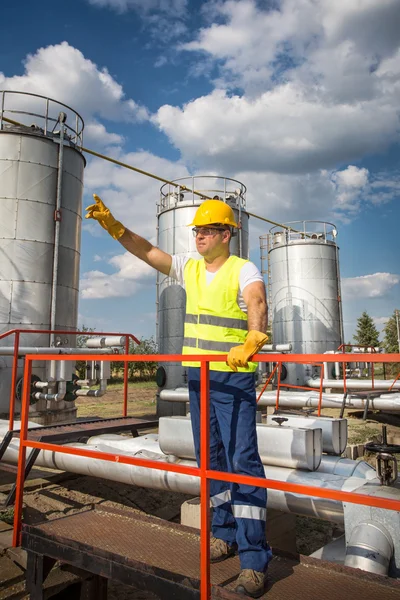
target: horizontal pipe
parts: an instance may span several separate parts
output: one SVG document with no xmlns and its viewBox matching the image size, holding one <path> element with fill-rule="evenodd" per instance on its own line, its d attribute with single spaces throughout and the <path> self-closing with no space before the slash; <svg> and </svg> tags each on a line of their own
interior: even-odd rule
<svg viewBox="0 0 400 600">
<path fill-rule="evenodd" d="M 260 352 L 261 354 L 264 352 L 290 352 L 292 349 L 292 345 L 289 343 L 285 344 L 265 344 L 262 348 Z"/>
<path fill-rule="evenodd" d="M 97 348 L 114 347 L 118 346 L 121 347 L 125 346 L 125 342 L 126 338 L 123 336 L 106 336 L 108 337 L 103 337 L 89 338 L 86 342 L 87 348 Z"/>
<path fill-rule="evenodd" d="M 71 355 L 76 354 L 114 354 L 114 351 L 110 348 L 93 349 L 85 348 L 50 347 L 19 347 L 18 352 L 20 356 L 31 354 Z M 0 355 L 11 356 L 14 354 L 14 349 L 12 346 L 8 347 L 0 347 Z"/>
<path fill-rule="evenodd" d="M 58 385 L 58 392 L 54 394 L 50 394 L 46 393 L 36 392 L 33 394 L 36 400 L 42 400 L 51 401 L 49 400 L 59 401 L 64 400 L 64 399 L 66 395 L 66 382 L 64 381 L 60 381 Z"/>
<path fill-rule="evenodd" d="M 98 389 L 94 390 L 88 389 L 84 389 L 76 390 L 75 393 L 77 397 L 87 396 L 90 397 L 101 397 L 106 393 L 107 389 L 107 381 L 105 380 L 101 380 L 100 382 L 100 386 Z"/>
<path fill-rule="evenodd" d="M 318 408 L 319 404 L 319 394 L 315 392 L 281 392 L 279 396 L 279 404 L 280 408 L 301 408 L 305 407 L 314 408 Z M 374 398 L 369 399 L 369 408 L 373 410 L 400 411 L 400 394 L 394 394 L 390 396 Z M 189 393 L 187 388 L 178 388 L 174 389 L 165 389 L 160 391 L 160 400 L 182 402 L 189 402 Z M 341 408 L 343 403 L 343 394 L 322 394 L 322 408 Z M 363 410 L 365 408 L 366 400 L 355 396 L 348 395 L 345 401 L 345 409 Z M 276 405 L 276 391 L 269 391 L 262 394 L 258 402 L 258 408 Z"/>
<path fill-rule="evenodd" d="M 89 475 L 132 485 L 154 489 L 173 491 L 197 496 L 200 492 L 200 485 L 198 477 L 120 463 L 103 461 L 99 459 L 89 458 L 46 450 L 42 450 L 36 460 L 35 465 L 85 475 Z M 344 519 L 342 501 L 307 496 L 278 490 L 268 489 L 268 507 L 286 512 L 328 520 L 343 525 Z M 331 473 L 301 471 L 282 467 L 264 466 L 266 478 L 278 481 L 293 482 L 327 489 L 353 491 L 364 485 L 367 480 L 362 477 L 336 475 Z M 136 438 L 124 438 L 124 448 L 113 438 L 94 444 L 66 444 L 75 448 L 85 448 L 99 452 L 110 452 L 112 448 L 121 455 L 136 456 L 166 463 L 174 459 L 161 453 L 156 435 Z M 19 440 L 15 438 L 10 443 L 2 459 L 7 463 L 18 464 Z M 175 462 L 181 466 L 196 467 L 195 461 L 183 460 L 175 458 Z M 4 426 L 0 428 L 0 439 L 8 429 L 8 421 L 3 421 Z M 15 423 L 15 428 L 19 427 L 20 423 Z"/>
<path fill-rule="evenodd" d="M 328 379 L 323 379 L 322 384 L 324 388 L 342 389 L 345 387 L 350 390 L 366 390 L 370 391 L 381 390 L 387 390 L 392 387 L 392 389 L 400 390 L 400 381 L 390 380 L 373 380 L 347 379 L 345 383 L 344 380 Z M 319 388 L 321 383 L 320 379 L 309 378 L 305 384 L 307 387 Z"/>
</svg>

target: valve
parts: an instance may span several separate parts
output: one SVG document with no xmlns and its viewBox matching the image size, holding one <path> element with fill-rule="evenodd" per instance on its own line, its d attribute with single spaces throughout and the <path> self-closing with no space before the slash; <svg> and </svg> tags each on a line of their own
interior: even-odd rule
<svg viewBox="0 0 400 600">
<path fill-rule="evenodd" d="M 397 460 L 394 454 L 400 454 L 400 445 L 394 444 L 388 444 L 387 439 L 387 426 L 382 424 L 382 442 L 369 442 L 364 445 L 365 450 L 369 452 L 376 453 L 376 470 L 377 476 L 382 486 L 389 486 L 396 482 L 398 475 L 398 471 Z"/>
<path fill-rule="evenodd" d="M 283 423 L 289 420 L 287 419 L 289 418 L 281 417 L 272 417 L 272 420 L 276 422 L 279 426 L 282 426 Z"/>
<path fill-rule="evenodd" d="M 35 397 L 35 393 L 39 390 L 35 387 L 35 383 L 41 381 L 40 377 L 39 377 L 32 373 L 31 380 L 29 402 L 30 406 L 34 404 L 38 401 Z M 15 393 L 16 399 L 21 402 L 23 390 L 23 377 L 18 379 L 16 384 Z"/>
</svg>

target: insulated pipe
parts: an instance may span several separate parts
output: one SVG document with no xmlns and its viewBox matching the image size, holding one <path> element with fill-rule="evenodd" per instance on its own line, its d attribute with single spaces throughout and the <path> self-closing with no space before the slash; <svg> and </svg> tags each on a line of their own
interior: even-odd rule
<svg viewBox="0 0 400 600">
<path fill-rule="evenodd" d="M 64 112 L 60 112 L 58 122 L 60 126 L 59 145 L 57 179 L 56 196 L 56 202 L 54 216 L 55 226 L 52 282 L 51 297 L 50 320 L 50 330 L 56 330 L 56 316 L 57 294 L 59 259 L 60 232 L 61 216 L 62 183 L 63 167 L 64 135 L 65 131 L 64 126 L 67 116 Z M 50 336 L 50 346 L 54 345 L 55 334 L 53 332 Z"/>
<path fill-rule="evenodd" d="M 100 380 L 96 379 L 84 379 L 82 380 L 76 380 L 75 383 L 76 385 L 83 386 L 87 386 L 91 387 L 98 384 Z"/>
<path fill-rule="evenodd" d="M 100 385 L 99 389 L 93 390 L 84 389 L 76 390 L 75 393 L 77 397 L 85 396 L 94 397 L 100 397 L 102 396 L 106 393 L 107 389 L 107 380 L 100 380 Z"/>
<path fill-rule="evenodd" d="M 108 337 L 89 338 L 86 342 L 87 348 L 100 348 L 118 346 L 123 347 L 125 344 L 125 336 L 106 336 Z"/>
<path fill-rule="evenodd" d="M 305 407 L 314 408 L 318 408 L 319 404 L 319 394 L 311 392 L 281 392 L 279 396 L 279 404 L 280 408 L 301 408 Z M 394 394 L 389 397 L 370 398 L 369 403 L 370 410 L 383 410 L 400 411 L 400 394 Z M 164 400 L 182 402 L 189 402 L 189 393 L 187 388 L 177 388 L 173 390 L 164 389 L 160 391 L 160 399 Z M 343 404 L 343 394 L 322 394 L 322 408 L 341 408 Z M 365 409 L 365 399 L 353 397 L 349 394 L 345 400 L 345 408 L 361 410 Z M 258 402 L 258 407 L 276 406 L 276 392 L 272 391 L 263 393 Z"/>
<path fill-rule="evenodd" d="M 292 345 L 289 343 L 285 344 L 265 344 L 262 348 L 260 353 L 267 352 L 290 352 L 292 349 Z"/>
<path fill-rule="evenodd" d="M 319 402 L 319 394 L 315 392 L 281 392 L 279 396 L 279 408 L 318 408 Z M 369 410 L 400 411 L 400 394 L 393 394 L 387 397 L 369 398 Z M 322 408 L 335 408 L 340 409 L 343 404 L 343 394 L 322 394 Z M 366 400 L 355 396 L 348 395 L 343 406 L 347 409 L 365 410 Z M 264 392 L 257 405 L 263 407 L 276 405 L 276 392 Z"/>
<path fill-rule="evenodd" d="M 323 379 L 322 386 L 325 388 L 343 389 L 345 385 L 347 389 L 358 390 L 366 390 L 370 391 L 381 390 L 387 390 L 390 388 L 400 390 L 400 381 L 390 380 L 374 380 L 374 383 L 370 380 L 346 379 L 346 385 L 343 380 L 327 379 Z M 318 388 L 320 387 L 320 379 L 309 378 L 306 382 L 305 385 L 309 387 Z"/>
<path fill-rule="evenodd" d="M 198 496 L 200 492 L 200 483 L 198 477 L 163 471 L 148 468 L 60 453 L 46 450 L 40 452 L 36 460 L 36 465 L 80 474 L 93 476 L 137 486 L 183 493 Z M 268 507 L 290 513 L 327 520 L 343 525 L 344 521 L 343 503 L 339 501 L 308 496 L 270 489 L 268 493 Z M 280 467 L 265 466 L 264 470 L 267 478 L 277 481 L 285 481 L 334 490 L 355 491 L 367 483 L 363 477 L 345 477 L 326 473 L 302 471 Z M 153 438 L 148 445 L 141 435 L 141 437 L 129 440 L 130 451 L 112 446 L 112 440 L 107 444 L 69 444 L 65 445 L 77 448 L 88 448 L 102 452 L 112 452 L 112 447 L 117 454 L 154 460 L 165 463 L 173 460 L 160 452 L 156 452 L 157 446 Z M 3 457 L 4 462 L 18 464 L 19 439 L 13 438 L 10 443 Z M 195 461 L 181 460 L 176 457 L 175 462 L 184 466 L 196 466 Z M 3 421 L 4 425 L 0 431 L 0 436 L 4 435 L 8 429 L 8 421 Z M 15 423 L 16 428 L 20 427 L 20 423 Z M 147 450 L 146 445 L 151 449 Z"/>
<path fill-rule="evenodd" d="M 344 565 L 380 575 L 387 575 L 389 567 L 390 560 L 393 554 L 394 546 L 392 537 L 383 525 L 372 522 L 363 522 L 358 525 L 352 530 L 346 550 L 346 555 Z"/>
<path fill-rule="evenodd" d="M 88 355 L 93 354 L 114 354 L 114 351 L 110 348 L 102 348 L 97 350 L 86 348 L 78 348 L 56 347 L 19 347 L 18 352 L 19 356 L 23 356 L 29 354 L 51 354 L 55 355 L 82 354 Z M 14 354 L 14 347 L 8 347 L 0 346 L 0 355 L 11 356 Z"/>
<path fill-rule="evenodd" d="M 48 401 L 52 400 L 56 401 L 60 401 L 64 399 L 66 394 L 66 382 L 61 380 L 58 384 L 58 392 L 54 394 L 43 393 L 39 392 L 35 392 L 33 395 L 36 400 L 44 400 Z"/>
</svg>

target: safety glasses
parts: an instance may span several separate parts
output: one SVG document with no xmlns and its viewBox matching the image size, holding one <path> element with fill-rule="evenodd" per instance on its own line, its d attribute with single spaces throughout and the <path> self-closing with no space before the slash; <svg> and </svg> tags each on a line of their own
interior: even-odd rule
<svg viewBox="0 0 400 600">
<path fill-rule="evenodd" d="M 214 236 L 218 233 L 225 231 L 227 229 L 215 227 L 194 227 L 192 230 L 194 238 L 198 236 L 196 235 L 209 236 Z"/>
</svg>

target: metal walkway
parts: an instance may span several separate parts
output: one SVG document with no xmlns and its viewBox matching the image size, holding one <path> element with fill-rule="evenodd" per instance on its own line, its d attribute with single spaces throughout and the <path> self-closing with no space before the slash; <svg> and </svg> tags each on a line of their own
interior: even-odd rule
<svg viewBox="0 0 400 600">
<path fill-rule="evenodd" d="M 23 525 L 22 536 L 22 546 L 28 553 L 27 585 L 33 600 L 41 600 L 42 581 L 55 561 L 59 560 L 98 576 L 93 598 L 100 600 L 107 598 L 106 579 L 111 579 L 156 593 L 162 598 L 186 599 L 199 598 L 199 563 L 200 537 L 197 530 L 130 512 L 98 508 L 37 525 Z M 400 600 L 400 582 L 384 577 L 306 557 L 292 558 L 277 555 L 270 565 L 268 589 L 263 597 L 267 600 L 290 600 L 307 598 L 307 600 Z M 211 566 L 212 598 L 235 600 L 242 597 L 233 592 L 235 580 L 240 569 L 238 556 Z"/>
</svg>

